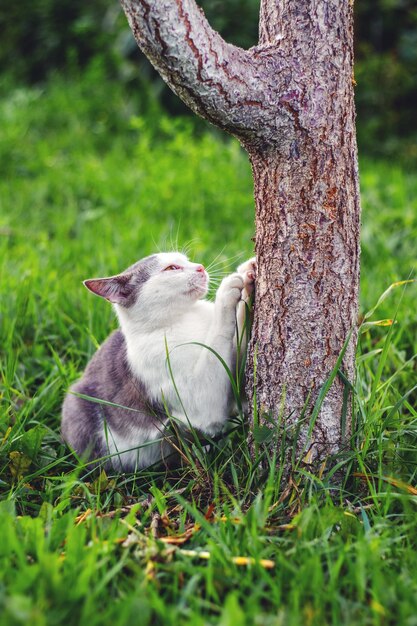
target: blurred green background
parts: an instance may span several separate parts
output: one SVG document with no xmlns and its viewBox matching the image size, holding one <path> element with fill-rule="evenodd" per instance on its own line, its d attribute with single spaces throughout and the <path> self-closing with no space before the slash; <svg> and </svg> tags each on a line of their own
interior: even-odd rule
<svg viewBox="0 0 417 626">
<path fill-rule="evenodd" d="M 172 114 L 188 114 L 187 110 L 162 82 L 137 48 L 118 3 L 114 0 L 95 0 L 87 3 L 82 0 L 21 0 L 15 3 L 4 3 L 0 9 L 0 27 L 2 35 L 0 51 L 0 72 L 8 76 L 7 87 L 15 83 L 44 84 L 52 74 L 58 72 L 73 77 L 98 58 L 107 77 L 121 82 L 126 88 L 126 95 L 136 99 L 141 94 L 142 114 L 150 99 L 156 99 Z M 355 5 L 356 22 L 355 31 L 356 62 L 355 77 L 357 82 L 356 99 L 358 118 L 358 139 L 361 153 L 400 158 L 406 163 L 417 163 L 417 6 L 414 0 L 359 0 Z M 201 0 L 201 4 L 214 28 L 220 31 L 227 40 L 245 48 L 257 43 L 259 0 Z"/>
</svg>

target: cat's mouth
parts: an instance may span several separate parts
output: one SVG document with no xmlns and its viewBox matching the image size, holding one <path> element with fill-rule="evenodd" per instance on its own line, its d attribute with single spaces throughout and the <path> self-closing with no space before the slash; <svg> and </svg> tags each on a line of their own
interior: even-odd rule
<svg viewBox="0 0 417 626">
<path fill-rule="evenodd" d="M 207 293 L 209 280 L 208 276 L 205 272 L 204 274 L 200 274 L 197 280 L 193 277 L 194 278 L 189 284 L 189 288 L 188 293 L 193 297 L 202 297 Z"/>
</svg>

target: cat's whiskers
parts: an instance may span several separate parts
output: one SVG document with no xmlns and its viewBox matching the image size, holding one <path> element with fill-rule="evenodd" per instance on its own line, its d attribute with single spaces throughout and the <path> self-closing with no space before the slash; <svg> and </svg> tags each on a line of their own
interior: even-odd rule
<svg viewBox="0 0 417 626">
<path fill-rule="evenodd" d="M 219 267 L 220 268 L 215 268 L 213 269 L 207 268 L 207 270 L 205 271 L 209 272 L 210 276 L 224 276 L 229 274 L 230 272 L 224 269 Z"/>
<path fill-rule="evenodd" d="M 214 274 L 210 273 L 209 275 L 211 284 L 220 284 L 224 277 L 228 275 L 226 274 Z"/>
<path fill-rule="evenodd" d="M 215 256 L 209 264 L 208 267 L 211 268 L 219 266 L 230 266 L 233 262 L 234 260 L 240 256 L 241 256 L 240 253 L 231 257 L 226 257 L 222 258 L 223 252 L 225 248 L 223 248 L 220 252 L 220 253 Z"/>
<path fill-rule="evenodd" d="M 222 255 L 224 250 L 225 250 L 225 245 L 220 251 L 214 258 L 210 264 L 209 263 L 209 267 L 213 266 L 217 260 Z"/>
<path fill-rule="evenodd" d="M 196 237 L 196 238 L 191 239 L 187 242 L 181 247 L 181 253 L 187 256 L 189 256 L 190 251 L 195 245 L 195 244 L 199 243 L 200 239 Z"/>
<path fill-rule="evenodd" d="M 213 269 L 222 268 L 230 268 L 236 261 L 242 257 L 242 253 L 238 253 L 232 256 L 225 259 L 221 259 L 217 260 L 220 255 L 217 255 L 213 260 L 207 267 L 206 270 L 210 273 Z"/>
</svg>

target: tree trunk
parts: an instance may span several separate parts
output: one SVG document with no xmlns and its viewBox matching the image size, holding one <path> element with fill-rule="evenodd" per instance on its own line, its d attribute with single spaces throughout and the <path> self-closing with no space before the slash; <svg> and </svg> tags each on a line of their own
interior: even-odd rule
<svg viewBox="0 0 417 626">
<path fill-rule="evenodd" d="M 237 137 L 248 153 L 253 169 L 256 207 L 256 254 L 258 261 L 254 322 L 248 370 L 248 390 L 251 397 L 255 389 L 260 422 L 268 414 L 268 425 L 281 413 L 286 416 L 286 425 L 296 425 L 302 413 L 307 419 L 300 429 L 296 444 L 299 454 L 310 450 L 309 460 L 338 451 L 349 432 L 350 420 L 342 380 L 336 377 L 317 414 L 313 431 L 309 431 L 308 418 L 323 386 L 333 369 L 351 330 L 352 334 L 343 359 L 343 373 L 352 381 L 354 373 L 359 265 L 359 226 L 360 212 L 353 93 L 353 50 L 352 5 L 344 0 L 261 0 L 259 45 L 246 51 L 226 43 L 209 25 L 193 0 L 121 0 L 139 45 L 174 91 L 197 113 Z M 347 416 L 346 430 L 343 434 L 342 413 Z"/>
</svg>

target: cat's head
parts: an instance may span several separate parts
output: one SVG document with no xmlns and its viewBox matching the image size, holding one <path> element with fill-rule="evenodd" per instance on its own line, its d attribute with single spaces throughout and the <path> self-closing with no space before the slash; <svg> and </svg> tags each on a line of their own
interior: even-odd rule
<svg viewBox="0 0 417 626">
<path fill-rule="evenodd" d="M 181 308 L 205 296 L 208 290 L 209 276 L 202 265 L 190 262 L 186 256 L 178 252 L 167 252 L 152 255 L 144 258 L 128 268 L 120 274 L 104 278 L 95 278 L 84 281 L 84 285 L 92 292 L 108 300 L 119 307 L 133 312 L 142 308 L 163 307 Z"/>
</svg>

